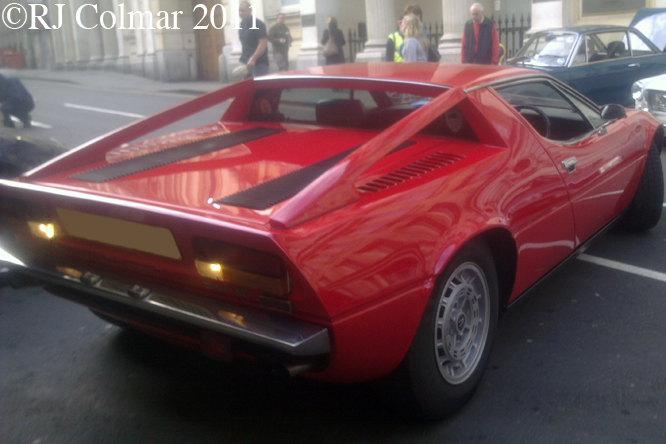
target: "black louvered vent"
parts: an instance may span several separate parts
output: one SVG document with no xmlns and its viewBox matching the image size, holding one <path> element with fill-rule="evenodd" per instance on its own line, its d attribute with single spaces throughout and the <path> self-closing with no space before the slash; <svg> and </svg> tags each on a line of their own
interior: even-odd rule
<svg viewBox="0 0 666 444">
<path fill-rule="evenodd" d="M 401 168 L 365 183 L 358 187 L 358 190 L 362 192 L 377 192 L 402 183 L 463 159 L 465 157 L 439 152 L 437 152 Z"/>
</svg>

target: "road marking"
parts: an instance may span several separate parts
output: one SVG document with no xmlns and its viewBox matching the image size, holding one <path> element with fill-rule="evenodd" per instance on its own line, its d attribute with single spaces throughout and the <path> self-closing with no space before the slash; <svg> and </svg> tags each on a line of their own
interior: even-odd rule
<svg viewBox="0 0 666 444">
<path fill-rule="evenodd" d="M 663 273 L 647 269 L 626 264 L 619 262 L 585 254 L 578 255 L 578 258 L 580 260 L 606 267 L 626 272 L 661 281 L 666 282 L 666 273 Z"/>
<path fill-rule="evenodd" d="M 66 107 L 84 110 L 103 113 L 118 115 L 127 117 L 138 118 L 142 118 L 146 117 L 145 115 L 137 114 L 105 109 L 80 105 L 73 104 L 69 103 L 64 103 L 65 108 Z"/>
<path fill-rule="evenodd" d="M 32 126 L 47 129 L 51 129 L 52 127 L 53 126 L 43 123 L 32 120 L 31 122 Z M 13 116 L 12 117 L 12 121 L 16 123 L 22 123 L 19 119 Z"/>
</svg>

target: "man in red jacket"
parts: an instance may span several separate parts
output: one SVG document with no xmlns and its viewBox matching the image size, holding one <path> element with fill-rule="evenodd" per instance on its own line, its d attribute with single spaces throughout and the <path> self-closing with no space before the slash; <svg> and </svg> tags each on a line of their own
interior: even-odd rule
<svg viewBox="0 0 666 444">
<path fill-rule="evenodd" d="M 494 21 L 484 16 L 484 9 L 482 5 L 478 3 L 474 3 L 470 9 L 472 19 L 466 23 L 462 39 L 461 52 L 461 63 L 492 64 L 497 65 L 499 58 L 499 40 L 496 25 Z"/>
</svg>

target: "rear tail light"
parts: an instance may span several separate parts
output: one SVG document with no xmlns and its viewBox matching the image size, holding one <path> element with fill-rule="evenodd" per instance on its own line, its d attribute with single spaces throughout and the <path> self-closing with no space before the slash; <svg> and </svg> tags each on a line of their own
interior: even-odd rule
<svg viewBox="0 0 666 444">
<path fill-rule="evenodd" d="M 15 236 L 25 230 L 25 225 L 27 222 L 28 231 L 35 237 L 48 240 L 52 239 L 56 234 L 56 228 L 55 224 L 51 222 L 52 219 L 41 205 L 36 203 L 10 197 L 0 196 L 0 231 L 4 232 L 4 235 L 9 235 L 8 232 L 12 232 Z"/>
<path fill-rule="evenodd" d="M 40 238 L 50 240 L 55 236 L 55 229 L 54 224 L 50 223 L 45 223 L 30 221 L 28 221 L 28 225 L 31 232 L 34 236 Z"/>
<path fill-rule="evenodd" d="M 284 296 L 290 293 L 290 282 L 284 264 L 280 258 L 272 254 L 215 240 L 200 238 L 195 238 L 194 247 L 196 257 L 195 262 L 198 273 L 203 276 L 220 281 L 259 291 L 276 296 Z"/>
</svg>

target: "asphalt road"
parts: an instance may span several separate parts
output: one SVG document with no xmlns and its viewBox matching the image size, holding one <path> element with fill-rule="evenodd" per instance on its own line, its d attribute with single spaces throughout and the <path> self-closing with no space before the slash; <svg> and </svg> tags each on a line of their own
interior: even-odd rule
<svg viewBox="0 0 666 444">
<path fill-rule="evenodd" d="M 487 373 L 471 402 L 454 417 L 439 423 L 416 423 L 394 415 L 374 393 L 372 384 L 334 386 L 304 379 L 280 380 L 244 363 L 222 364 L 107 324 L 80 306 L 49 295 L 37 288 L 0 288 L 0 443 L 46 444 L 51 443 L 275 443 L 666 443 L 666 216 L 653 231 L 635 236 L 612 231 L 588 250 L 584 260 L 576 259 L 503 316 Z M 63 105 L 67 104 L 99 108 L 115 112 L 145 115 L 176 104 L 188 97 L 162 94 L 130 94 L 33 81 L 25 82 L 40 104 L 32 118 L 45 126 L 31 129 L 72 147 L 138 118 Z M 202 123 L 216 120 L 219 110 L 198 118 Z"/>
</svg>

